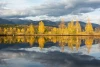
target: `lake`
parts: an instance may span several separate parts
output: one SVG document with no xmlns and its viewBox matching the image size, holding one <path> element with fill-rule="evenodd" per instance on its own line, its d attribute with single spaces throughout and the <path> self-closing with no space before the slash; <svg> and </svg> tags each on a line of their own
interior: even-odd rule
<svg viewBox="0 0 100 67">
<path fill-rule="evenodd" d="M 98 36 L 0 36 L 0 67 L 100 67 L 100 37 Z"/>
</svg>

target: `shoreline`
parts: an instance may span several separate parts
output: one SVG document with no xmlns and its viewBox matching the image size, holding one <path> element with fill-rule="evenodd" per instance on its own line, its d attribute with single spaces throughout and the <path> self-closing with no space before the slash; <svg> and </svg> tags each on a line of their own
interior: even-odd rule
<svg viewBox="0 0 100 67">
<path fill-rule="evenodd" d="M 56 34 L 39 34 L 29 35 L 25 35 L 21 34 L 23 35 L 0 35 L 1 36 L 100 36 L 100 35 L 68 35 Z"/>
</svg>

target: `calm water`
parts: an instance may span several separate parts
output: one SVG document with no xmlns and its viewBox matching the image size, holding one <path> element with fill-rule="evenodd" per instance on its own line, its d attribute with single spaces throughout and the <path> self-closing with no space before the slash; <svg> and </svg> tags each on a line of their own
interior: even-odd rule
<svg viewBox="0 0 100 67">
<path fill-rule="evenodd" d="M 0 67 L 100 67 L 100 37 L 96 37 L 90 36 L 92 37 L 86 36 L 43 36 L 45 37 L 39 36 L 12 36 L 4 36 L 6 37 L 1 36 L 0 39 Z"/>
</svg>

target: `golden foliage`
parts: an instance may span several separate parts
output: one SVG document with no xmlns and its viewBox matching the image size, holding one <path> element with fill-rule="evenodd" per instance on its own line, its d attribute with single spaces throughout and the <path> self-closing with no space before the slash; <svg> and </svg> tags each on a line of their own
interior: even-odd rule
<svg viewBox="0 0 100 67">
<path fill-rule="evenodd" d="M 85 27 L 85 32 L 88 34 L 93 34 L 93 28 L 91 22 L 90 24 L 90 19 L 88 19 L 88 21 Z"/>
<path fill-rule="evenodd" d="M 51 32 L 53 33 L 51 34 L 57 34 L 57 29 L 58 28 L 54 27 Z"/>
<path fill-rule="evenodd" d="M 30 35 L 33 35 L 35 32 L 33 24 L 30 24 L 29 27 L 28 31 Z"/>
<path fill-rule="evenodd" d="M 7 28 L 4 28 L 3 32 L 4 30 L 4 34 L 7 34 Z"/>
<path fill-rule="evenodd" d="M 78 21 L 77 19 L 75 26 L 76 30 L 76 34 L 79 34 L 81 31 L 81 27 L 79 22 Z"/>
<path fill-rule="evenodd" d="M 62 20 L 58 27 L 53 27 L 47 26 L 45 27 L 43 22 L 41 21 L 40 20 L 38 27 L 37 25 L 35 26 L 32 24 L 28 25 L 30 26 L 26 25 L 25 27 L 19 25 L 19 27 L 15 26 L 17 27 L 8 27 L 0 28 L 0 34 L 3 34 L 10 35 L 8 34 L 13 35 L 20 35 L 18 34 L 25 35 L 36 35 L 34 34 L 42 35 L 46 34 L 47 35 L 93 35 L 97 34 L 100 35 L 100 33 L 99 28 L 95 28 L 96 31 L 94 31 L 94 30 L 91 23 L 90 22 L 89 18 L 87 22 L 87 23 L 84 29 L 83 30 L 78 20 L 77 19 L 76 24 L 73 20 L 67 24 L 66 22 L 67 26 L 66 27 L 65 23 L 63 19 Z"/>
<path fill-rule="evenodd" d="M 21 32 L 21 30 L 19 29 L 17 29 L 17 34 Z"/>
<path fill-rule="evenodd" d="M 45 27 L 43 22 L 41 21 L 40 20 L 38 28 L 38 32 L 39 34 L 43 34 L 45 30 Z"/>
<path fill-rule="evenodd" d="M 62 35 L 64 34 L 64 29 L 65 31 L 66 26 L 64 22 L 64 20 L 62 20 L 59 26 L 58 32 L 59 31 L 58 33 Z"/>
</svg>

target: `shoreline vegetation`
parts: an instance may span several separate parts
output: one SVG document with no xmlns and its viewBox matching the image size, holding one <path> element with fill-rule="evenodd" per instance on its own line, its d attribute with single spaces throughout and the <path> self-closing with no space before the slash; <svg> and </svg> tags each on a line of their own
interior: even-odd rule
<svg viewBox="0 0 100 67">
<path fill-rule="evenodd" d="M 100 35 L 66 35 L 62 34 L 64 35 L 58 34 L 40 34 L 28 35 L 1 35 L 0 33 L 0 36 L 100 36 Z"/>
<path fill-rule="evenodd" d="M 4 27 L 0 27 L 0 36 L 100 36 L 100 31 L 99 27 L 95 28 L 93 27 L 90 21 L 90 20 L 89 18 L 84 28 L 82 27 L 81 26 L 78 20 L 77 19 L 75 24 L 73 20 L 66 25 L 65 24 L 64 20 L 62 19 L 61 23 L 58 25 L 58 27 L 45 26 L 43 21 L 41 21 L 40 20 L 39 25 L 32 25 L 34 24 L 27 25 L 20 25 L 12 26 L 14 25 L 10 26 L 8 24 L 7 28 L 6 26 Z"/>
</svg>

